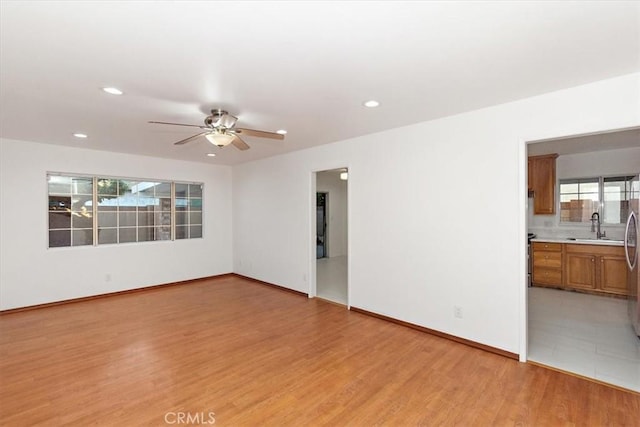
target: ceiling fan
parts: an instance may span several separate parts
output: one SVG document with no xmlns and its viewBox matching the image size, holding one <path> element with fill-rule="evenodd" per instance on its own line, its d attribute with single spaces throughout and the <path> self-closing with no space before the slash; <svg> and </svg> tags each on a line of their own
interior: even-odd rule
<svg viewBox="0 0 640 427">
<path fill-rule="evenodd" d="M 174 143 L 174 145 L 183 145 L 193 140 L 198 137 L 203 136 L 210 142 L 215 145 L 222 148 L 230 144 L 241 150 L 246 150 L 251 147 L 239 137 L 243 135 L 282 140 L 284 139 L 284 135 L 279 133 L 243 128 L 236 128 L 237 117 L 230 115 L 227 111 L 220 109 L 213 109 L 211 114 L 204 119 L 204 125 L 196 125 L 155 121 L 149 121 L 149 123 L 193 127 L 203 129 L 203 131 L 197 134 Z"/>
</svg>

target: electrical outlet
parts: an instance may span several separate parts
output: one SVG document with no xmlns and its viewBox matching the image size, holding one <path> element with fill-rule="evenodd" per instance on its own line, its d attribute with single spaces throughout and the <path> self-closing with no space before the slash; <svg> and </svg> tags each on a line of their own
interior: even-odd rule
<svg viewBox="0 0 640 427">
<path fill-rule="evenodd" d="M 459 318 L 463 318 L 463 316 L 462 307 L 458 306 L 454 306 L 454 317 Z"/>
</svg>

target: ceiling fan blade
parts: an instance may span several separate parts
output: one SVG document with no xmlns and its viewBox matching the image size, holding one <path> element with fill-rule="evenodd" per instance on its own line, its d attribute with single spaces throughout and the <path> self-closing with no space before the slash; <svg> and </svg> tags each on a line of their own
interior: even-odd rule
<svg viewBox="0 0 640 427">
<path fill-rule="evenodd" d="M 174 143 L 174 145 L 181 145 L 185 144 L 198 137 L 206 134 L 210 132 L 206 131 L 205 131 L 189 137 Z"/>
<path fill-rule="evenodd" d="M 234 135 L 234 138 L 231 143 L 237 148 L 242 151 L 247 150 L 251 147 L 243 141 L 238 135 Z"/>
<path fill-rule="evenodd" d="M 238 134 L 258 137 L 274 139 L 282 140 L 284 139 L 284 135 L 277 133 L 250 129 L 240 128 L 236 128 L 232 130 Z"/>
<path fill-rule="evenodd" d="M 173 125 L 190 127 L 194 127 L 203 129 L 207 129 L 207 127 L 198 125 L 194 125 L 177 123 L 164 122 L 156 121 L 150 121 L 147 123 L 156 124 Z"/>
</svg>

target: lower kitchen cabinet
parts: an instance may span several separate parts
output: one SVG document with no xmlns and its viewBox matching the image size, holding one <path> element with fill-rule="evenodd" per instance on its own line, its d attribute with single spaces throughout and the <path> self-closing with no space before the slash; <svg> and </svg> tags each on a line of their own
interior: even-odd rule
<svg viewBox="0 0 640 427">
<path fill-rule="evenodd" d="M 627 268 L 626 259 L 623 252 L 623 256 L 600 256 L 600 286 L 603 291 L 623 295 L 628 295 L 627 280 Z"/>
<path fill-rule="evenodd" d="M 623 247 L 619 246 L 576 244 L 569 244 L 546 242 L 532 242 L 532 283 L 537 286 L 553 287 L 606 295 L 627 295 L 627 273 L 626 260 Z"/>
<path fill-rule="evenodd" d="M 563 263 L 562 256 L 562 244 L 558 243 L 538 242 L 534 242 L 532 248 L 532 283 L 543 286 L 557 286 L 562 284 L 562 267 Z"/>
<path fill-rule="evenodd" d="M 576 289 L 596 290 L 596 267 L 595 256 L 590 254 L 574 253 L 567 252 L 566 256 L 565 273 L 565 286 Z"/>
<path fill-rule="evenodd" d="M 599 293 L 623 295 L 627 295 L 627 274 L 626 261 L 623 247 L 616 246 L 565 244 L 564 284 L 565 288 L 594 291 Z"/>
</svg>

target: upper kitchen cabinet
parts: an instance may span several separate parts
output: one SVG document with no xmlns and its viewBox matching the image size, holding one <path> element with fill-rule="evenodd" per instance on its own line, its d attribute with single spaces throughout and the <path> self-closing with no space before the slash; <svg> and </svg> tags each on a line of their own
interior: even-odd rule
<svg viewBox="0 0 640 427">
<path fill-rule="evenodd" d="M 559 154 L 550 154 L 541 156 L 533 156 L 528 158 L 528 191 L 533 194 L 534 204 L 534 214 L 543 214 L 548 215 L 555 214 L 556 164 L 556 159 Z"/>
<path fill-rule="evenodd" d="M 532 157 L 528 157 L 527 169 L 528 173 L 527 177 L 528 193 L 529 197 L 533 197 L 533 173 L 532 175 L 533 168 L 532 166 L 533 162 Z"/>
</svg>

